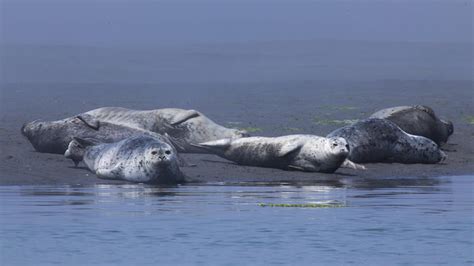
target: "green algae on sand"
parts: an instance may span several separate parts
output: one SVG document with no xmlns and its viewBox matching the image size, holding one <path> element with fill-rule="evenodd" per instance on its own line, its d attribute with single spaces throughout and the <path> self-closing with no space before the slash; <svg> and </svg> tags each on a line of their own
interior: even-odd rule
<svg viewBox="0 0 474 266">
<path fill-rule="evenodd" d="M 314 119 L 314 123 L 318 125 L 347 125 L 355 123 L 359 121 L 358 119 L 346 119 L 342 120 L 334 119 L 330 119 L 318 117 L 315 117 Z"/>
<path fill-rule="evenodd" d="M 474 125 L 474 115 L 471 115 L 466 117 L 466 122 L 467 120 L 468 124 Z"/>
</svg>

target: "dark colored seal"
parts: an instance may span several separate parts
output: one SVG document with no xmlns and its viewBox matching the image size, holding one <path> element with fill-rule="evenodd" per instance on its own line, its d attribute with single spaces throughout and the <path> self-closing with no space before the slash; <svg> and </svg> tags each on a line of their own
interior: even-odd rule
<svg viewBox="0 0 474 266">
<path fill-rule="evenodd" d="M 406 132 L 413 135 L 417 135 L 426 137 L 441 145 L 447 142 L 449 136 L 453 134 L 453 125 L 451 121 L 446 121 L 438 118 L 434 112 L 430 107 L 419 105 L 413 106 L 402 106 L 387 108 L 379 111 L 371 115 L 371 118 L 380 118 L 389 120 L 393 122 Z"/>
<path fill-rule="evenodd" d="M 48 153 L 64 154 L 69 144 L 73 139 L 73 137 L 78 137 L 84 139 L 93 139 L 97 142 L 103 142 L 107 143 L 116 142 L 132 136 L 143 135 L 149 135 L 165 142 L 171 143 L 168 138 L 159 134 L 136 128 L 132 128 L 121 125 L 118 125 L 105 122 L 100 122 L 92 116 L 85 114 L 56 121 L 35 121 L 24 124 L 21 130 L 22 134 L 31 142 L 36 151 Z"/>
<path fill-rule="evenodd" d="M 388 120 L 375 118 L 369 118 L 338 129 L 330 133 L 327 137 L 340 137 L 346 139 L 350 147 L 348 159 L 357 163 L 384 162 L 411 163 L 437 163 L 445 159 L 446 155 L 441 151 L 436 143 L 425 137 L 408 134 L 402 130 L 394 123 Z"/>
</svg>

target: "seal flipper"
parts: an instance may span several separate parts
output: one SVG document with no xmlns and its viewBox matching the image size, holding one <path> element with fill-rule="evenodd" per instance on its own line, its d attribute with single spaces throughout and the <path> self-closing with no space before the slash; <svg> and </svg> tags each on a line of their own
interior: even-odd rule
<svg viewBox="0 0 474 266">
<path fill-rule="evenodd" d="M 306 170 L 302 167 L 294 165 L 288 165 L 288 169 L 301 171 L 305 171 Z"/>
<path fill-rule="evenodd" d="M 73 139 L 69 144 L 67 149 L 64 154 L 65 157 L 72 160 L 74 163 L 76 167 L 83 158 L 86 147 L 96 145 L 100 143 L 99 141 L 91 138 L 92 139 L 84 139 L 76 137 L 73 137 Z"/>
<path fill-rule="evenodd" d="M 120 164 L 117 165 L 111 168 L 98 168 L 95 172 L 97 176 L 98 177 L 102 179 L 120 179 L 121 169 L 121 168 Z"/>
<path fill-rule="evenodd" d="M 85 113 L 83 114 L 77 115 L 76 118 L 77 118 L 86 124 L 86 125 L 95 130 L 98 130 L 100 126 L 100 121 L 95 118 L 91 115 Z"/>
<path fill-rule="evenodd" d="M 232 140 L 233 139 L 228 138 L 227 139 L 223 139 L 196 144 L 189 144 L 194 147 L 203 149 L 210 152 L 220 155 L 224 154 L 226 150 L 230 147 Z"/>
<path fill-rule="evenodd" d="M 353 162 L 348 159 L 346 159 L 341 165 L 341 167 L 346 168 L 348 168 L 358 170 L 364 170 L 368 169 L 363 165 L 359 164 L 357 164 Z"/>
<path fill-rule="evenodd" d="M 297 152 L 302 148 L 303 144 L 301 143 L 290 143 L 288 144 L 284 144 L 280 149 L 278 152 L 278 156 L 280 157 L 284 157 L 289 155 L 292 153 Z"/>
<path fill-rule="evenodd" d="M 192 118 L 194 118 L 200 116 L 200 113 L 195 110 L 186 110 L 177 115 L 176 115 L 170 120 L 170 124 L 174 126 L 182 123 Z"/>
</svg>

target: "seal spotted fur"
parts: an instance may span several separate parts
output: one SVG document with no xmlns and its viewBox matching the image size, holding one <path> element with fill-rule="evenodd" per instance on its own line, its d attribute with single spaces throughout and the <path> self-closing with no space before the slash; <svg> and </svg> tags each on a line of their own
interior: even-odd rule
<svg viewBox="0 0 474 266">
<path fill-rule="evenodd" d="M 346 139 L 350 147 L 348 159 L 357 163 L 384 162 L 413 163 L 437 163 L 445 159 L 446 155 L 439 149 L 438 145 L 428 138 L 409 134 L 400 129 L 397 125 L 388 120 L 375 118 L 369 118 L 338 129 L 327 135 L 327 137 L 340 137 Z"/>
<path fill-rule="evenodd" d="M 82 157 L 86 166 L 100 178 L 123 180 L 142 183 L 179 183 L 184 182 L 185 178 L 179 167 L 177 154 L 173 146 L 150 136 L 143 135 L 128 138 L 115 143 L 107 143 L 97 144 L 78 138 L 71 141 L 64 155 L 68 158 Z"/>
<path fill-rule="evenodd" d="M 73 137 L 78 137 L 84 139 L 93 139 L 97 142 L 106 142 L 104 143 L 116 142 L 132 136 L 143 135 L 149 135 L 169 144 L 171 143 L 168 137 L 152 132 L 137 128 L 125 127 L 127 126 L 113 124 L 106 122 L 100 121 L 89 115 L 84 114 L 56 121 L 35 121 L 24 124 L 21 130 L 22 134 L 31 142 L 36 151 L 49 153 L 64 154 L 69 144 L 73 139 Z"/>
<path fill-rule="evenodd" d="M 196 149 L 192 144 L 227 138 L 237 138 L 249 136 L 247 132 L 242 130 L 227 128 L 217 124 L 198 111 L 173 108 L 158 109 L 152 110 L 135 110 L 118 107 L 103 107 L 86 112 L 86 114 L 91 116 L 98 120 L 134 128 L 137 128 L 163 134 L 167 133 L 172 137 L 180 140 L 185 144 L 178 148 L 178 152 L 193 153 L 200 153 L 205 152 L 201 149 Z"/>
<path fill-rule="evenodd" d="M 371 115 L 371 118 L 378 118 L 390 120 L 400 127 L 401 129 L 410 134 L 415 135 L 423 136 L 432 140 L 439 145 L 441 145 L 447 142 L 450 135 L 452 135 L 454 130 L 452 122 L 443 120 L 437 117 L 434 111 L 429 107 L 421 105 L 416 105 L 414 106 L 400 106 L 383 109 Z"/>
<path fill-rule="evenodd" d="M 197 147 L 203 148 L 208 150 L 219 156 L 242 165 L 260 166 L 265 167 L 278 168 L 286 170 L 298 170 L 312 172 L 319 172 L 332 173 L 344 163 L 349 152 L 349 147 L 346 141 L 342 138 L 327 138 L 311 135 L 289 135 L 278 137 L 251 137 L 236 139 L 225 139 L 197 144 Z"/>
</svg>

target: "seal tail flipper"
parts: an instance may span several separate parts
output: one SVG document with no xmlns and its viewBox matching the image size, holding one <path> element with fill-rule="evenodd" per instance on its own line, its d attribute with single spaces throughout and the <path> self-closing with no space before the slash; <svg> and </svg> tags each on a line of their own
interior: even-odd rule
<svg viewBox="0 0 474 266">
<path fill-rule="evenodd" d="M 192 118 L 194 118 L 200 116 L 199 112 L 198 112 L 195 110 L 186 110 L 175 116 L 171 119 L 170 124 L 173 126 L 180 124 Z"/>
<path fill-rule="evenodd" d="M 348 159 L 347 159 L 342 163 L 341 167 L 345 168 L 349 168 L 359 170 L 366 170 L 366 167 L 360 164 L 357 164 L 353 162 Z"/>
<path fill-rule="evenodd" d="M 72 160 L 77 168 L 78 163 L 83 160 L 84 153 L 87 147 L 89 146 L 93 146 L 99 144 L 99 141 L 98 141 L 94 139 L 84 139 L 76 137 L 73 137 L 73 139 L 69 144 L 67 149 L 64 154 L 65 157 Z"/>
<path fill-rule="evenodd" d="M 220 155 L 224 153 L 228 148 L 231 145 L 232 139 L 228 138 L 227 139 L 223 139 L 212 141 L 197 144 L 193 144 L 191 143 L 190 145 L 197 148 L 202 149 L 209 152 Z"/>
<path fill-rule="evenodd" d="M 89 127 L 95 130 L 99 130 L 100 125 L 100 121 L 95 118 L 91 115 L 86 113 L 78 115 L 76 117 Z"/>
</svg>

